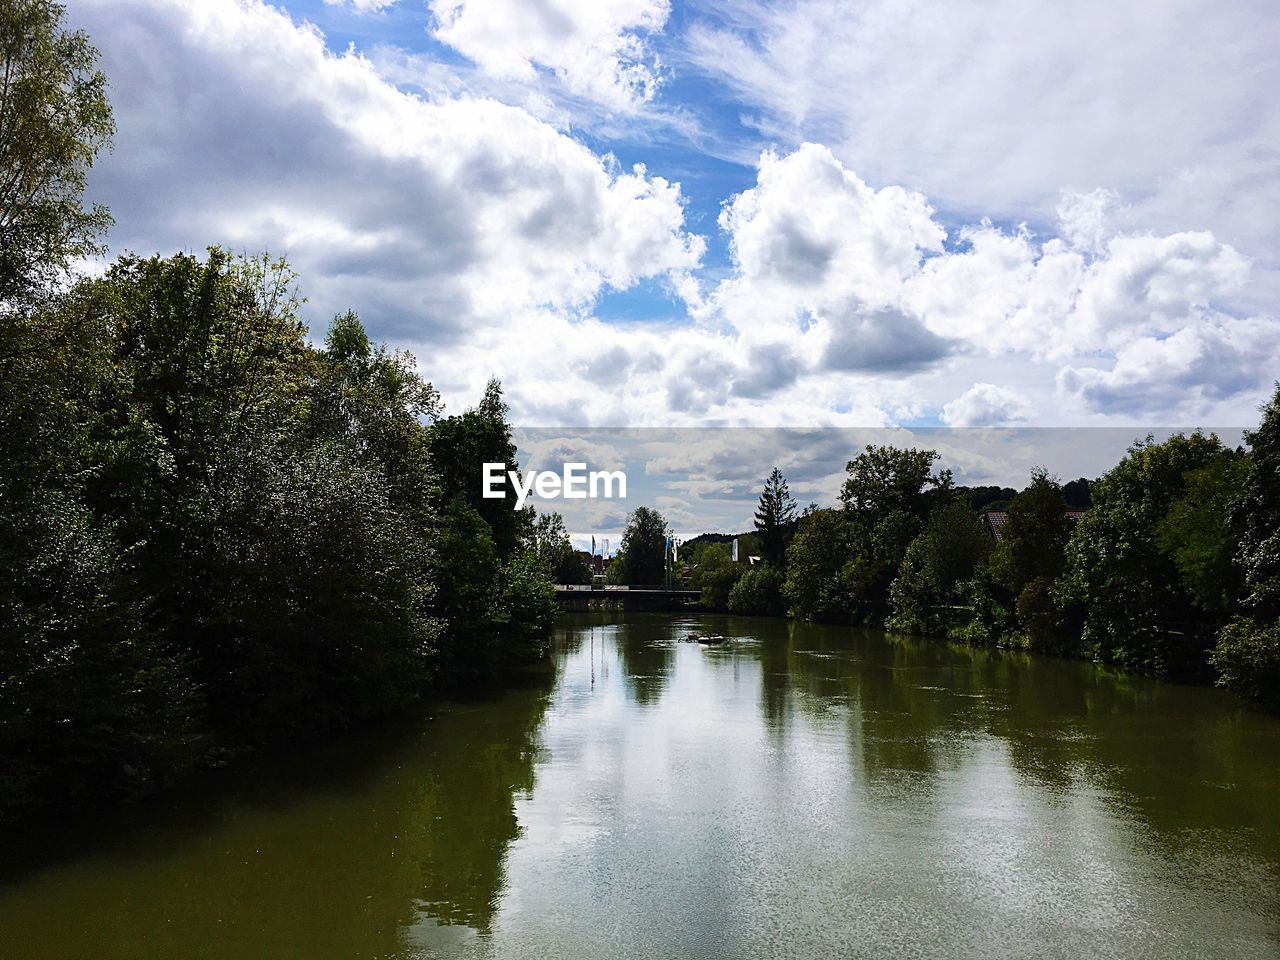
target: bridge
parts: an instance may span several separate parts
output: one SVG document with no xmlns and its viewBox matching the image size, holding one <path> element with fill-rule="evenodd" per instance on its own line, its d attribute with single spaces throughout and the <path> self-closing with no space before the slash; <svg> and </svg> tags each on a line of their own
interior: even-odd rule
<svg viewBox="0 0 1280 960">
<path fill-rule="evenodd" d="M 696 590 L 622 586 L 556 585 L 557 602 L 561 610 L 580 612 L 599 610 L 654 611 L 677 609 L 697 602 L 702 595 Z"/>
</svg>

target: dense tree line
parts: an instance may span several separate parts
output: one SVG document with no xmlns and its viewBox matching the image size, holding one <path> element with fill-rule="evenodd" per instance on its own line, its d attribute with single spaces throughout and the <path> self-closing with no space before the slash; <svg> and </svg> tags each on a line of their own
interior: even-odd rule
<svg viewBox="0 0 1280 960">
<path fill-rule="evenodd" d="M 72 281 L 74 259 L 95 251 L 108 215 L 80 200 L 87 170 L 113 130 L 102 78 L 87 39 L 62 27 L 62 7 L 46 0 L 19 0 L 0 9 L 0 160 L 0 657 L 0 820 L 52 805 L 70 807 L 166 781 L 188 767 L 258 745 L 329 729 L 402 707 L 435 686 L 489 677 L 506 664 L 542 653 L 555 607 L 550 570 L 570 552 L 563 525 L 480 495 L 480 463 L 515 459 L 500 386 L 492 381 L 477 408 L 446 417 L 436 390 L 418 375 L 413 357 L 371 342 L 354 313 L 334 318 L 322 345 L 308 342 L 294 277 L 284 263 L 211 249 L 206 256 L 121 257 L 99 277 Z"/>
<path fill-rule="evenodd" d="M 1280 706 L 1280 386 L 1255 431 L 1245 434 L 1249 450 L 1226 448 L 1215 435 L 1198 432 L 1136 442 L 1118 464 L 1096 482 L 1073 481 L 1065 487 L 1043 470 L 1034 471 L 1028 487 L 1006 498 L 998 488 L 958 489 L 947 471 L 935 471 L 935 451 L 869 446 L 848 463 L 839 508 L 806 510 L 788 541 L 782 560 L 749 569 L 706 547 L 698 558 L 705 605 L 747 613 L 787 613 L 798 618 L 864 624 L 974 643 L 1015 647 L 1090 659 L 1181 680 L 1213 680 L 1273 709 Z M 767 520 L 781 479 L 775 472 L 766 483 L 757 517 Z M 991 507 L 1001 507 L 1002 525 L 983 521 Z"/>
</svg>

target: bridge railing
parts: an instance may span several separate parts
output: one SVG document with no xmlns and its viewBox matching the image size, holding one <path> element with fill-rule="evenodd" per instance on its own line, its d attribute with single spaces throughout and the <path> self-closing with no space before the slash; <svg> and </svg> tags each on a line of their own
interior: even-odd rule
<svg viewBox="0 0 1280 960">
<path fill-rule="evenodd" d="M 614 584 L 596 585 L 574 584 L 556 584 L 555 589 L 559 591 L 570 592 L 618 592 L 625 591 L 648 592 L 690 592 L 687 586 L 674 584 L 669 588 L 663 586 L 641 585 L 620 585 Z"/>
</svg>

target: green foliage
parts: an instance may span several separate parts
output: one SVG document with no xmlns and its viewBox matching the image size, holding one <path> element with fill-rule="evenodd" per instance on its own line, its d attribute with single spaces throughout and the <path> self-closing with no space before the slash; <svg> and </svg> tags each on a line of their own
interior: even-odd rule
<svg viewBox="0 0 1280 960">
<path fill-rule="evenodd" d="M 867 445 L 866 449 L 846 465 L 847 476 L 842 487 L 841 500 L 845 508 L 856 517 L 864 528 L 870 528 L 896 512 L 924 518 L 929 512 L 929 491 L 949 489 L 952 485 L 950 471 L 934 476 L 931 468 L 939 456 L 935 451 Z"/>
<path fill-rule="evenodd" d="M 1206 648 L 1213 630 L 1202 627 L 1204 611 L 1197 607 L 1172 557 L 1161 548 L 1157 534 L 1160 523 L 1187 490 L 1188 476 L 1214 463 L 1224 451 L 1216 436 L 1197 433 L 1174 436 L 1158 445 L 1150 438 L 1131 447 L 1127 456 L 1092 488 L 1094 506 L 1077 524 L 1068 543 L 1066 574 L 1057 590 L 1060 603 L 1076 603 L 1084 607 L 1083 649 L 1094 657 L 1128 667 L 1179 676 L 1194 676 L 1204 668 Z"/>
<path fill-rule="evenodd" d="M 66 808 L 166 781 L 187 749 L 199 707 L 197 693 L 178 660 L 147 632 L 140 605 L 120 589 L 122 556 L 108 529 L 94 519 L 83 503 L 67 492 L 44 490 L 19 505 L 0 500 L 0 604 L 0 820 L 45 807 Z"/>
<path fill-rule="evenodd" d="M 0 302 L 7 309 L 40 301 L 61 283 L 72 260 L 99 251 L 95 240 L 111 220 L 103 207 L 82 204 L 86 174 L 115 131 L 112 114 L 105 95 L 106 79 L 96 67 L 97 53 L 82 32 L 65 30 L 63 5 L 46 0 L 8 0 L 0 9 Z"/>
<path fill-rule="evenodd" d="M 731 546 L 724 543 L 702 543 L 695 548 L 691 558 L 690 587 L 701 592 L 701 606 L 706 610 L 723 611 L 728 609 L 729 597 L 734 587 L 747 568 L 745 563 L 732 561 Z"/>
<path fill-rule="evenodd" d="M 789 554 L 786 592 L 793 614 L 809 619 L 854 620 L 881 625 L 889 611 L 889 591 L 910 544 L 920 532 L 935 495 L 951 487 L 950 474 L 933 475 L 932 466 L 938 455 L 932 451 L 870 446 L 847 464 L 847 476 L 841 492 L 842 511 L 816 511 L 803 518 Z M 789 565 L 797 563 L 801 566 L 794 573 Z"/>
<path fill-rule="evenodd" d="M 1065 547 L 1070 535 L 1071 523 L 1066 514 L 1067 507 L 1061 486 L 1044 469 L 1036 469 L 1027 488 L 1015 496 L 1009 506 L 1001 540 L 991 556 L 991 578 L 1015 596 L 1021 592 L 1024 586 L 1034 580 L 1053 581 L 1061 574 L 1065 564 Z"/>
<path fill-rule="evenodd" d="M 1092 483 L 1087 478 L 1079 478 L 1069 482 L 1063 486 L 1063 495 L 1068 507 L 1072 509 L 1085 510 L 1092 506 Z"/>
<path fill-rule="evenodd" d="M 625 527 L 619 552 L 613 559 L 609 569 L 610 578 L 616 583 L 634 585 L 657 586 L 665 584 L 666 562 L 665 549 L 668 530 L 666 521 L 658 511 L 647 507 L 638 507 L 630 516 Z"/>
<path fill-rule="evenodd" d="M 785 479 L 778 468 L 774 467 L 766 481 L 754 517 L 754 523 L 759 536 L 761 555 L 765 563 L 780 569 L 785 567 L 786 548 L 795 523 L 796 509 L 795 501 L 791 496 Z"/>
<path fill-rule="evenodd" d="M 971 613 L 968 620 L 958 616 L 946 632 L 948 639 L 977 646 L 999 646 L 1018 645 L 1013 632 L 1013 612 L 1005 602 L 1001 592 L 995 589 L 981 568 L 972 580 L 957 585 L 957 592 Z"/>
<path fill-rule="evenodd" d="M 532 659 L 545 653 L 548 648 L 550 630 L 557 613 L 555 589 L 547 574 L 546 569 L 535 553 L 522 552 L 511 559 L 501 572 L 497 620 L 500 625 L 501 651 L 504 662 Z"/>
<path fill-rule="evenodd" d="M 1078 626 L 1070 623 L 1074 608 L 1057 604 L 1052 592 L 1066 565 L 1066 545 L 1070 537 L 1072 522 L 1066 514 L 1067 504 L 1062 486 L 1044 470 L 1039 467 L 1032 472 L 1031 483 L 1010 502 L 1001 540 L 992 551 L 989 567 L 984 576 L 989 582 L 989 595 L 999 598 L 1015 615 L 1007 628 L 1012 632 L 1002 640 L 1042 651 L 1060 653 L 1078 636 Z"/>
<path fill-rule="evenodd" d="M 505 561 L 514 554 L 521 539 L 527 536 L 525 517 L 515 510 L 516 495 L 509 484 L 504 484 L 505 498 L 485 498 L 483 494 L 481 478 L 484 463 L 502 463 L 508 471 L 517 470 L 516 450 L 506 418 L 507 411 L 498 382 L 491 379 L 479 406 L 460 415 L 440 419 L 435 423 L 430 436 L 431 463 L 435 479 L 439 485 L 439 503 L 446 504 L 459 497 L 465 500 L 489 527 L 498 556 Z"/>
<path fill-rule="evenodd" d="M 789 548 L 784 591 L 792 616 L 810 620 L 845 620 L 850 616 L 852 598 L 850 585 L 846 580 L 846 569 L 853 552 L 853 526 L 845 511 L 826 509 L 809 512 L 801 518 L 796 535 Z"/>
<path fill-rule="evenodd" d="M 0 401 L 0 562 L 7 575 L 0 579 L 0 749 L 0 817 L 147 786 L 173 776 L 212 747 L 235 749 L 331 728 L 405 705 L 436 683 L 489 675 L 514 659 L 541 654 L 555 607 L 547 566 L 516 537 L 526 521 L 504 501 L 487 501 L 488 515 L 512 544 L 500 552 L 489 520 L 460 492 L 445 502 L 431 464 L 446 461 L 477 495 L 481 460 L 512 454 L 496 383 L 458 430 L 434 431 L 439 397 L 415 372 L 412 358 L 372 344 L 352 313 L 335 319 L 323 350 L 307 346 L 288 269 L 263 258 L 241 259 L 214 248 L 207 257 L 123 258 L 99 280 L 86 281 L 43 308 L 5 314 L 6 328 L 37 342 L 55 331 L 63 344 L 58 350 L 22 350 L 0 360 L 7 375 Z"/>
<path fill-rule="evenodd" d="M 963 499 L 955 496 L 938 505 L 934 510 L 923 532 L 913 540 L 906 551 L 890 591 L 891 616 L 888 622 L 890 628 L 910 632 L 942 636 L 954 625 L 971 619 L 970 611 L 956 608 L 963 605 L 963 586 L 973 578 L 978 567 L 985 559 L 990 548 L 989 538 Z"/>
<path fill-rule="evenodd" d="M 731 613 L 747 615 L 778 616 L 786 615 L 787 605 L 783 590 L 785 576 L 781 570 L 767 565 L 759 565 L 745 570 L 730 591 L 727 600 L 727 608 Z"/>
<path fill-rule="evenodd" d="M 1172 559 L 1181 577 L 1183 586 L 1201 610 L 1224 617 L 1241 590 L 1240 570 L 1235 563 L 1237 536 L 1232 526 L 1232 512 L 1241 495 L 1250 463 L 1244 455 L 1233 451 L 1224 451 L 1207 466 L 1187 473 L 1185 493 L 1174 502 L 1156 527 L 1156 538 L 1161 551 Z"/>
<path fill-rule="evenodd" d="M 1274 623 L 1263 625 L 1252 619 L 1238 618 L 1222 628 L 1211 656 L 1212 664 L 1219 674 L 1219 684 L 1262 706 L 1280 712 L 1280 624 Z"/>
<path fill-rule="evenodd" d="M 1251 615 L 1269 624 L 1280 618 L 1280 384 L 1264 410 L 1259 428 L 1245 435 L 1251 449 L 1248 469 L 1233 519 L 1241 533 L 1237 561 L 1244 577 L 1245 602 Z"/>
<path fill-rule="evenodd" d="M 532 542 L 531 547 L 555 584 L 588 585 L 592 577 L 590 566 L 585 556 L 573 548 L 562 518 L 559 513 L 552 512 L 538 516 L 531 528 Z"/>
<path fill-rule="evenodd" d="M 1258 429 L 1245 435 L 1251 449 L 1231 516 L 1232 530 L 1240 535 L 1235 570 L 1242 575 L 1242 606 L 1247 613 L 1221 628 L 1211 659 L 1220 676 L 1218 683 L 1270 709 L 1280 710 L 1280 495 L 1280 384 L 1275 393 L 1265 409 Z M 1196 535 L 1185 539 L 1197 547 L 1190 555 L 1196 560 L 1209 559 L 1204 565 L 1188 563 L 1184 554 L 1175 554 L 1183 570 L 1198 575 L 1208 569 L 1207 583 L 1216 595 L 1221 574 L 1218 530 L 1205 518 L 1189 525 Z M 1233 467 L 1222 467 L 1228 478 L 1236 478 Z M 1197 576 L 1192 580 L 1205 590 L 1204 581 Z"/>
</svg>

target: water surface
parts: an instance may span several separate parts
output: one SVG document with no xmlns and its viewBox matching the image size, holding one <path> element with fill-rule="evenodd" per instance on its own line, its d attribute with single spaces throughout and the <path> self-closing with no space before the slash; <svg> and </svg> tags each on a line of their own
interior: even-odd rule
<svg viewBox="0 0 1280 960">
<path fill-rule="evenodd" d="M 1269 958 L 1280 956 L 1280 725 L 1217 691 L 1161 684 L 1079 664 L 781 621 L 645 615 L 614 622 L 568 618 L 558 632 L 553 668 L 489 699 L 438 705 L 423 717 L 282 758 L 257 761 L 36 844 L 39 854 L 10 852 L 0 883 L 0 956 L 20 958 L 518 958 L 920 957 Z M 695 629 L 736 638 L 720 647 L 680 641 Z"/>
</svg>

